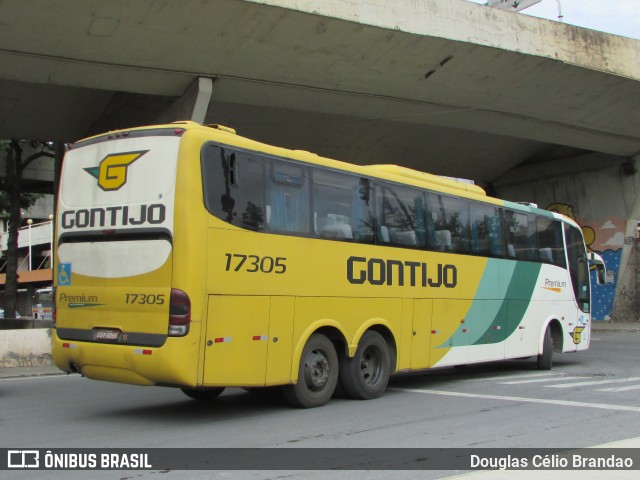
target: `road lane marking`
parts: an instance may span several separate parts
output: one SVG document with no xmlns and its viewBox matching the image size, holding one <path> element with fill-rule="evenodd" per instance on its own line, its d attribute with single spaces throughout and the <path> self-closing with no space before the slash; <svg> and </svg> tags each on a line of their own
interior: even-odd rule
<svg viewBox="0 0 640 480">
<path fill-rule="evenodd" d="M 387 390 L 411 393 L 416 393 L 467 398 L 476 398 L 524 403 L 534 403 L 583 408 L 590 408 L 606 410 L 621 411 L 626 411 L 640 413 L 640 407 L 634 406 L 606 404 L 581 402 L 561 400 L 520 397 L 494 395 L 478 394 L 459 392 L 405 388 L 398 388 L 394 387 Z"/>
<path fill-rule="evenodd" d="M 548 385 L 544 386 L 547 388 L 569 388 L 586 386 L 601 385 L 607 384 L 618 383 L 634 382 L 640 380 L 640 377 L 630 377 L 632 378 L 615 379 L 581 382 L 577 382 L 564 384 Z"/>
<path fill-rule="evenodd" d="M 497 382 L 501 384 L 513 385 L 533 383 L 537 383 L 554 381 L 582 379 L 589 378 L 582 376 L 555 376 L 557 377 L 545 378 L 538 378 L 521 380 L 504 382 Z"/>
<path fill-rule="evenodd" d="M 618 387 L 613 387 L 601 389 L 598 389 L 598 391 L 611 392 L 620 392 L 631 391 L 640 389 L 640 385 L 630 385 L 632 386 Z"/>
<path fill-rule="evenodd" d="M 464 381 L 481 382 L 491 381 L 498 380 L 506 380 L 514 378 L 522 379 L 523 378 L 551 377 L 558 377 L 562 378 L 566 374 L 560 373 L 539 373 L 531 374 L 517 373 L 519 374 L 507 375 L 502 375 L 489 377 L 475 378 Z"/>
</svg>

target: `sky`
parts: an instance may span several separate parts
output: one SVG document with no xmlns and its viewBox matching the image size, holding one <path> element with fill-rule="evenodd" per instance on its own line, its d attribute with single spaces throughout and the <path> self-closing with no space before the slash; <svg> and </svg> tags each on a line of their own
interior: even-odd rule
<svg viewBox="0 0 640 480">
<path fill-rule="evenodd" d="M 523 10 L 518 13 L 558 21 L 559 5 L 563 16 L 562 22 L 566 23 L 623 36 L 640 39 L 640 0 L 542 0 L 541 2 Z M 487 0 L 467 0 L 474 3 L 485 4 Z"/>
</svg>

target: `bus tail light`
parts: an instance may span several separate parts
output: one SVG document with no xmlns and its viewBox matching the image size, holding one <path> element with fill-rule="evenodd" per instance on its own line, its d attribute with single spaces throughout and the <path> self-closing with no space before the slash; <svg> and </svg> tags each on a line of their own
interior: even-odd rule
<svg viewBox="0 0 640 480">
<path fill-rule="evenodd" d="M 191 305 L 189 297 L 184 291 L 177 289 L 171 289 L 170 301 L 169 326 L 168 335 L 176 337 L 184 336 L 188 333 L 191 320 Z"/>
</svg>

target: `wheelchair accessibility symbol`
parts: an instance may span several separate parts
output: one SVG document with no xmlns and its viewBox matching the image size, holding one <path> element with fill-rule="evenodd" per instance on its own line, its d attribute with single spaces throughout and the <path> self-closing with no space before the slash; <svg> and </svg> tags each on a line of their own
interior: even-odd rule
<svg viewBox="0 0 640 480">
<path fill-rule="evenodd" d="M 57 284 L 60 286 L 67 286 L 71 285 L 71 263 L 61 263 L 58 265 L 57 280 Z"/>
</svg>

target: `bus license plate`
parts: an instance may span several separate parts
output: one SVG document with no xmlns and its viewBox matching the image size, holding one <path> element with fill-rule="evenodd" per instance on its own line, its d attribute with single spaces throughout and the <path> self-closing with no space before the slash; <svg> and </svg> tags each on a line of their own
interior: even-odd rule
<svg viewBox="0 0 640 480">
<path fill-rule="evenodd" d="M 94 329 L 94 339 L 98 341 L 102 341 L 113 342 L 118 340 L 120 335 L 121 331 L 116 329 Z"/>
</svg>

